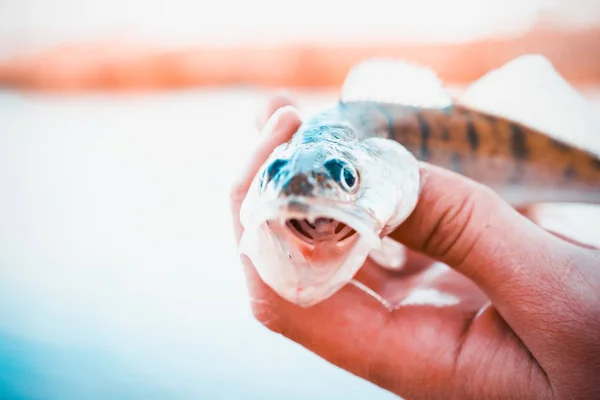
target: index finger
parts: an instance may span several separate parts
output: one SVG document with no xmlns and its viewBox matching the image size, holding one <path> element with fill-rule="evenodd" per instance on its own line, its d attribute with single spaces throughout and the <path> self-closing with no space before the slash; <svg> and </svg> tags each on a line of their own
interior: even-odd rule
<svg viewBox="0 0 600 400">
<path fill-rule="evenodd" d="M 230 198 L 236 241 L 239 242 L 243 229 L 239 219 L 241 205 L 250 187 L 252 181 L 262 165 L 267 159 L 272 151 L 279 145 L 289 140 L 301 124 L 301 120 L 299 114 L 293 106 L 289 105 L 279 107 L 268 120 L 262 132 L 258 143 L 254 151 L 251 153 L 250 158 L 245 164 L 239 178 L 234 184 L 231 191 Z"/>
</svg>

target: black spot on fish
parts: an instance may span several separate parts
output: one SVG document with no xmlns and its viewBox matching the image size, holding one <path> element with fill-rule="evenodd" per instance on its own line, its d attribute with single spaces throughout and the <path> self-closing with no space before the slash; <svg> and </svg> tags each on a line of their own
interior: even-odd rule
<svg viewBox="0 0 600 400">
<path fill-rule="evenodd" d="M 417 116 L 420 128 L 421 140 L 420 152 L 420 156 L 421 160 L 427 161 L 430 155 L 428 142 L 430 137 L 430 127 L 421 112 L 417 111 Z"/>
<path fill-rule="evenodd" d="M 517 159 L 522 160 L 527 159 L 529 155 L 529 151 L 527 147 L 526 138 L 525 134 L 520 126 L 511 122 L 510 127 L 511 134 L 510 143 L 512 153 Z"/>
<path fill-rule="evenodd" d="M 552 146 L 558 150 L 559 150 L 562 152 L 566 152 L 570 151 L 570 147 L 565 143 L 554 138 L 549 138 L 549 140 Z"/>
<path fill-rule="evenodd" d="M 458 152 L 453 152 L 451 156 L 451 160 L 452 168 L 456 173 L 462 174 L 462 169 L 461 156 Z"/>
<path fill-rule="evenodd" d="M 475 127 L 472 120 L 471 115 L 467 113 L 466 115 L 467 133 L 467 140 L 471 150 L 475 151 L 478 149 L 479 145 L 479 137 Z"/>
<path fill-rule="evenodd" d="M 593 164 L 596 169 L 600 171 L 600 158 L 594 158 L 592 161 Z"/>
<path fill-rule="evenodd" d="M 576 176 L 576 170 L 572 165 L 568 165 L 563 171 L 563 177 L 568 181 L 572 179 Z"/>
</svg>

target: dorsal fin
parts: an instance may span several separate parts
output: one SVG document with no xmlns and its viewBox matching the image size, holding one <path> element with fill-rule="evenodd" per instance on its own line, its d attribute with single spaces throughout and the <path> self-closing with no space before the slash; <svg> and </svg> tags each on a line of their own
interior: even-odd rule
<svg viewBox="0 0 600 400">
<path fill-rule="evenodd" d="M 489 72 L 469 86 L 460 99 L 460 103 L 468 107 L 518 122 L 549 135 L 565 143 L 600 155 L 600 119 L 590 103 L 558 73 L 548 59 L 540 55 L 531 54 L 518 57 L 498 68 Z"/>
<path fill-rule="evenodd" d="M 345 80 L 341 90 L 340 101 L 345 103 L 355 101 L 372 101 L 401 104 L 418 107 L 433 108 L 445 108 L 452 104 L 452 98 L 443 86 L 441 81 L 432 70 L 405 61 L 390 59 L 367 59 L 352 67 Z"/>
</svg>

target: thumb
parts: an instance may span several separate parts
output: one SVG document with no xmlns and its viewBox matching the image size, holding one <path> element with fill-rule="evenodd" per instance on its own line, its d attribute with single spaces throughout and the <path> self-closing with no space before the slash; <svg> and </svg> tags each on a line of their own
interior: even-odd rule
<svg viewBox="0 0 600 400">
<path fill-rule="evenodd" d="M 449 265 L 478 284 L 512 328 L 527 342 L 527 335 L 535 335 L 535 325 L 540 323 L 540 315 L 546 315 L 548 304 L 555 303 L 560 296 L 568 296 L 563 281 L 586 250 L 565 241 L 549 233 L 520 214 L 489 188 L 450 171 L 422 163 L 421 172 L 423 182 L 418 204 L 409 218 L 389 236 L 413 249 L 426 254 Z"/>
</svg>

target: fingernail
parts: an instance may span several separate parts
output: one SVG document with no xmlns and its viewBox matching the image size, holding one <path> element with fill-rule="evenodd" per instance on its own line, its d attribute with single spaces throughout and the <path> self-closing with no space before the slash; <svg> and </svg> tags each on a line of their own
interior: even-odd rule
<svg viewBox="0 0 600 400">
<path fill-rule="evenodd" d="M 260 135 L 261 140 L 269 138 L 273 133 L 278 131 L 282 129 L 284 124 L 291 118 L 299 119 L 300 117 L 294 106 L 289 105 L 280 108 L 270 117 Z"/>
<path fill-rule="evenodd" d="M 269 137 L 272 132 L 273 132 L 275 127 L 277 126 L 278 122 L 281 117 L 281 108 L 280 108 L 271 115 L 266 121 L 263 127 L 260 132 L 259 137 L 262 138 Z"/>
</svg>

